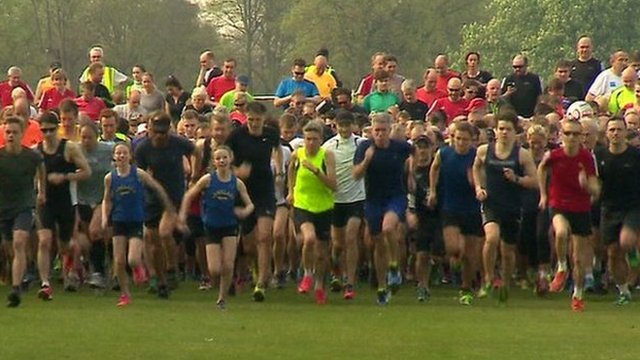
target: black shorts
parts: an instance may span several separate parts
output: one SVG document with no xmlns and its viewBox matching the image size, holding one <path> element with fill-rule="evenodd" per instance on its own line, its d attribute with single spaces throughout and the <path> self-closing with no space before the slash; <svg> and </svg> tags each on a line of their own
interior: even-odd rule
<svg viewBox="0 0 640 360">
<path fill-rule="evenodd" d="M 480 213 L 458 213 L 446 212 L 442 211 L 442 227 L 454 226 L 460 229 L 461 234 L 471 236 L 477 236 L 481 237 L 484 236 L 484 233 L 482 225 L 482 218 Z"/>
<path fill-rule="evenodd" d="M 81 222 L 88 223 L 90 223 L 92 219 L 95 208 L 95 206 L 88 205 L 84 204 L 78 204 L 76 205 L 75 205 L 78 216 Z"/>
<path fill-rule="evenodd" d="M 113 236 L 123 236 L 128 239 L 133 238 L 137 238 L 142 239 L 143 233 L 143 222 L 126 222 L 112 221 L 113 232 Z"/>
<path fill-rule="evenodd" d="M 254 205 L 255 209 L 252 214 L 242 221 L 240 226 L 241 234 L 246 235 L 252 232 L 256 226 L 259 218 L 262 217 L 268 217 L 272 219 L 275 217 L 276 208 L 275 197 L 271 196 L 272 197 L 267 196 L 253 200 Z"/>
<path fill-rule="evenodd" d="M 312 223 L 314 226 L 317 239 L 321 241 L 329 241 L 331 237 L 330 233 L 332 217 L 332 210 L 325 211 L 320 213 L 312 213 L 308 211 L 302 209 L 294 208 L 294 221 L 297 231 L 300 231 L 301 224 L 308 223 Z"/>
<path fill-rule="evenodd" d="M 621 229 L 627 227 L 637 232 L 640 232 L 640 209 L 626 210 L 609 210 L 605 208 L 602 208 L 601 215 L 601 221 L 600 226 L 603 242 L 606 245 L 610 245 L 618 242 Z"/>
<path fill-rule="evenodd" d="M 206 236 L 206 243 L 209 244 L 218 244 L 218 245 L 222 243 L 223 238 L 228 237 L 236 237 L 238 233 L 238 226 L 231 226 L 227 227 L 216 228 L 212 227 L 204 227 L 204 232 Z"/>
<path fill-rule="evenodd" d="M 19 230 L 29 232 L 33 229 L 33 209 L 25 209 L 13 217 L 5 219 L 0 220 L 0 240 L 7 241 L 13 241 L 13 232 Z"/>
<path fill-rule="evenodd" d="M 596 201 L 592 206 L 591 211 L 591 221 L 592 227 L 596 228 L 600 228 L 601 216 L 601 206 L 600 201 Z"/>
<path fill-rule="evenodd" d="M 197 215 L 189 215 L 187 218 L 187 225 L 189 229 L 190 233 L 189 239 L 196 239 L 205 236 L 204 225 L 201 216 Z"/>
<path fill-rule="evenodd" d="M 357 201 L 350 203 L 335 203 L 333 211 L 332 220 L 332 224 L 334 227 L 341 228 L 346 226 L 349 219 L 354 218 L 362 219 L 364 216 L 364 201 Z"/>
<path fill-rule="evenodd" d="M 416 242 L 416 252 L 431 252 L 433 251 L 438 240 L 442 241 L 442 228 L 438 214 L 426 214 L 423 212 L 415 212 L 418 219 L 418 224 L 417 228 L 413 233 L 413 238 Z"/>
<path fill-rule="evenodd" d="M 75 219 L 76 213 L 73 205 L 69 204 L 52 203 L 48 203 L 38 209 L 38 225 L 39 229 L 45 229 L 50 230 L 55 233 L 56 228 L 57 229 L 58 239 L 64 243 L 68 243 L 71 239 L 75 223 Z"/>
<path fill-rule="evenodd" d="M 507 211 L 502 211 L 482 205 L 482 219 L 483 227 L 489 223 L 495 223 L 499 225 L 500 237 L 506 244 L 513 245 L 517 244 L 520 232 L 521 221 L 522 217 L 520 212 L 516 213 Z"/>
<path fill-rule="evenodd" d="M 551 220 L 553 223 L 553 218 L 557 215 L 562 215 L 569 222 L 571 233 L 578 236 L 588 236 L 592 234 L 592 229 L 591 212 L 569 212 L 551 208 L 550 211 Z"/>
</svg>

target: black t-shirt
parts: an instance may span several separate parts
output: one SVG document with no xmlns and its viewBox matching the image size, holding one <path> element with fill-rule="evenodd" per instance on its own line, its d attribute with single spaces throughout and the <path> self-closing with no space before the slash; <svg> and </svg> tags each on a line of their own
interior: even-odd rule
<svg viewBox="0 0 640 360">
<path fill-rule="evenodd" d="M 580 100 L 584 99 L 585 92 L 584 88 L 581 83 L 571 78 L 565 85 L 564 93 L 564 97 L 568 99 L 570 103 Z"/>
<path fill-rule="evenodd" d="M 484 70 L 480 70 L 477 76 L 473 77 L 469 76 L 466 71 L 461 74 L 461 79 L 464 81 L 469 79 L 478 81 L 484 85 L 486 85 L 492 78 L 493 80 L 493 75 L 489 72 Z"/>
<path fill-rule="evenodd" d="M 502 92 L 506 93 L 509 84 L 515 84 L 516 91 L 507 98 L 513 107 L 518 115 L 525 117 L 529 117 L 533 116 L 535 106 L 539 97 L 542 93 L 541 82 L 539 76 L 533 73 L 528 73 L 523 76 L 516 76 L 512 74 L 506 77 L 503 83 Z"/>
<path fill-rule="evenodd" d="M 167 102 L 170 114 L 174 122 L 178 122 L 179 121 L 184 108 L 191 95 L 188 91 L 183 91 L 175 102 L 173 95 L 167 94 L 165 97 L 166 102 Z"/>
<path fill-rule="evenodd" d="M 194 144 L 188 139 L 171 134 L 166 145 L 162 147 L 154 147 L 150 138 L 143 139 L 141 143 L 137 145 L 135 152 L 135 157 L 137 164 L 141 169 L 149 171 L 152 175 L 164 188 L 175 205 L 179 206 L 185 191 L 185 176 L 183 162 L 183 157 L 192 155 L 194 148 Z"/>
<path fill-rule="evenodd" d="M 427 111 L 430 109 L 427 104 L 419 100 L 415 101 L 417 102 L 411 103 L 404 101 L 400 104 L 399 109 L 402 111 L 407 111 L 411 116 L 411 120 L 425 120 Z"/>
<path fill-rule="evenodd" d="M 214 66 L 214 67 L 210 69 L 205 73 L 204 80 L 204 86 L 207 87 L 212 79 L 216 77 L 221 76 L 223 73 L 221 69 L 218 66 Z"/>
<path fill-rule="evenodd" d="M 406 194 L 405 160 L 411 155 L 411 146 L 406 142 L 402 142 L 394 140 L 390 140 L 388 148 L 380 148 L 376 146 L 373 157 L 366 171 L 365 186 L 366 184 L 367 201 L 384 201 L 395 196 Z M 366 151 L 370 146 L 375 146 L 370 139 L 359 144 L 354 155 L 354 165 L 361 163 L 364 159 Z"/>
<path fill-rule="evenodd" d="M 114 104 L 110 93 L 108 89 L 103 85 L 99 83 L 98 84 L 94 84 L 96 85 L 95 92 L 95 96 L 102 99 L 105 103 L 106 106 L 110 108 L 114 107 Z"/>
<path fill-rule="evenodd" d="M 234 153 L 234 165 L 239 166 L 245 162 L 251 164 L 251 170 L 249 178 L 245 182 L 249 194 L 254 201 L 256 197 L 262 199 L 274 197 L 274 179 L 271 167 L 271 160 L 272 150 L 280 146 L 279 130 L 268 126 L 264 126 L 263 133 L 259 136 L 250 135 L 248 127 L 244 126 L 233 131 L 227 140 L 227 144 Z"/>
<path fill-rule="evenodd" d="M 214 108 L 210 105 L 206 104 L 200 109 L 198 110 L 191 104 L 184 106 L 183 112 L 187 110 L 192 110 L 196 111 L 199 115 L 203 115 L 203 116 L 212 112 L 213 112 Z"/>
<path fill-rule="evenodd" d="M 572 61 L 571 74 L 571 78 L 579 82 L 583 87 L 583 91 L 582 98 L 584 98 L 588 90 L 591 86 L 597 76 L 603 69 L 601 63 L 596 58 L 592 58 L 585 62 L 580 61 L 576 59 Z"/>
<path fill-rule="evenodd" d="M 603 207 L 612 210 L 621 210 L 640 209 L 640 188 L 637 183 L 640 176 L 640 151 L 634 147 L 630 146 L 622 154 L 613 154 L 606 148 L 597 150 L 596 154 L 599 176 L 602 181 L 602 186 L 601 203 Z"/>
</svg>

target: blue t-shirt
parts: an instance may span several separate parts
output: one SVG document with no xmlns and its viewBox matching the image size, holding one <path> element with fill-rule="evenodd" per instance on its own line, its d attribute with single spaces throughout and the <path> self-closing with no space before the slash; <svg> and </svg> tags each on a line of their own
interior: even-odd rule
<svg viewBox="0 0 640 360">
<path fill-rule="evenodd" d="M 439 149 L 441 162 L 439 185 L 440 191 L 440 197 L 443 211 L 455 213 L 475 213 L 480 211 L 480 205 L 475 196 L 475 190 L 473 186 L 470 182 L 471 170 L 476 154 L 476 148 L 471 148 L 465 155 L 457 154 L 453 147 L 445 146 Z"/>
<path fill-rule="evenodd" d="M 385 148 L 376 147 L 373 157 L 366 171 L 366 176 L 365 180 L 366 187 L 367 201 L 381 201 L 398 195 L 402 195 L 406 196 L 405 175 L 405 162 L 412 152 L 409 143 L 390 140 L 389 146 Z M 364 159 L 365 153 L 369 146 L 375 146 L 370 139 L 358 144 L 354 157 L 354 164 L 360 164 Z"/>
<path fill-rule="evenodd" d="M 288 78 L 281 81 L 275 93 L 275 96 L 280 98 L 288 96 L 294 93 L 296 90 L 301 89 L 304 93 L 306 97 L 312 97 L 319 96 L 319 92 L 317 86 L 312 82 L 306 79 L 302 81 L 296 81 L 292 78 Z"/>
</svg>

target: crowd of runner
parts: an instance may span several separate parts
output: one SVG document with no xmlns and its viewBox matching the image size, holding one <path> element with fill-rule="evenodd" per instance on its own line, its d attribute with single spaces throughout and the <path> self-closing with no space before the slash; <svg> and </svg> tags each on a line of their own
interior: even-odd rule
<svg viewBox="0 0 640 360">
<path fill-rule="evenodd" d="M 85 288 L 119 290 L 118 307 L 132 303 L 130 280 L 166 300 L 184 279 L 198 279 L 200 291 L 218 287 L 216 305 L 224 310 L 229 296 L 249 290 L 254 301 L 264 302 L 269 292 L 294 286 L 299 294 L 312 293 L 317 304 L 326 304 L 329 292 L 341 293 L 345 300 L 354 300 L 360 287 L 375 286 L 377 304 L 388 304 L 394 292 L 414 290 L 422 303 L 429 300 L 433 286 L 450 283 L 459 288 L 459 304 L 467 305 L 491 295 L 506 303 L 511 287 L 532 288 L 537 295 L 570 291 L 573 311 L 583 311 L 585 296 L 604 296 L 615 284 L 616 304 L 627 305 L 638 282 L 640 221 L 640 189 L 635 182 L 640 176 L 640 83 L 640 53 L 613 52 L 607 70 L 593 57 L 591 38 L 581 37 L 576 44 L 576 59 L 558 61 L 549 82 L 528 71 L 528 59 L 523 54 L 512 57 L 513 72 L 500 80 L 481 67 L 481 54 L 468 52 L 462 73 L 449 68 L 447 55 L 438 55 L 419 81 L 402 77 L 399 58 L 380 52 L 371 56 L 371 70 L 354 90 L 344 87 L 330 63 L 328 49 L 320 49 L 311 64 L 302 59 L 293 60 L 290 74 L 276 88 L 272 112 L 248 92 L 250 78 L 236 73 L 236 60 L 227 57 L 218 68 L 212 51 L 202 52 L 195 88 L 189 93 L 173 75 L 164 81 L 165 94 L 158 89 L 153 75 L 142 65 L 134 65 L 129 76 L 106 64 L 102 47 L 89 49 L 89 64 L 80 76 L 77 96 L 62 65 L 55 62 L 33 92 L 15 65 L 7 70 L 8 79 L 0 83 L 1 120 L 0 133 L 0 278 L 9 285 L 8 306 L 16 308 L 33 285 L 40 300 L 51 301 L 59 279 L 65 292 Z"/>
</svg>

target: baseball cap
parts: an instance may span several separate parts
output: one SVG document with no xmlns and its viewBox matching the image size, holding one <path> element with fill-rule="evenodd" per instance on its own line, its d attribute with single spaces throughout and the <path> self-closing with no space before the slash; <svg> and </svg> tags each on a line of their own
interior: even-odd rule
<svg viewBox="0 0 640 360">
<path fill-rule="evenodd" d="M 136 135 L 141 135 L 147 132 L 147 125 L 148 124 L 144 123 L 137 126 L 137 128 Z"/>
<path fill-rule="evenodd" d="M 416 146 L 423 146 L 428 147 L 432 145 L 432 141 L 431 140 L 428 136 L 424 135 L 419 135 L 413 142 L 413 144 Z"/>
<path fill-rule="evenodd" d="M 239 75 L 236 79 L 237 82 L 244 85 L 249 85 L 250 81 L 250 78 L 246 75 Z"/>
</svg>

